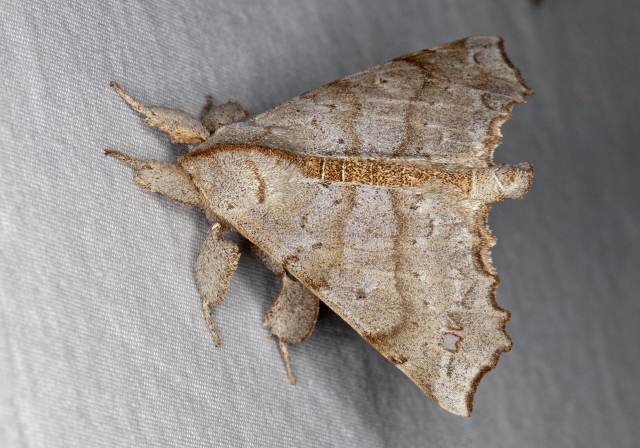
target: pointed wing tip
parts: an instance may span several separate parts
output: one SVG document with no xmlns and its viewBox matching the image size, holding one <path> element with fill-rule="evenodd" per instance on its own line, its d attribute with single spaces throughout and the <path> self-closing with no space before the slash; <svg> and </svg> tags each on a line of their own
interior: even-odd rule
<svg viewBox="0 0 640 448">
<path fill-rule="evenodd" d="M 521 100 L 520 103 L 524 103 L 528 102 L 527 96 L 534 94 L 534 91 L 527 85 L 522 76 L 520 70 L 516 67 L 508 56 L 505 49 L 504 43 L 504 39 L 499 36 L 491 36 L 498 39 L 496 40 L 497 46 L 505 63 L 514 71 L 517 78 L 520 83 L 524 89 L 522 102 Z"/>
<path fill-rule="evenodd" d="M 495 368 L 502 353 L 510 351 L 512 347 L 511 339 L 509 337 L 509 345 L 497 350 L 491 363 L 483 366 L 469 383 L 469 387 L 458 394 L 444 399 L 435 400 L 442 408 L 456 415 L 464 417 L 470 417 L 473 410 L 474 399 L 478 386 L 484 375 Z"/>
<path fill-rule="evenodd" d="M 473 380 L 469 389 L 462 391 L 458 394 L 450 396 L 440 397 L 436 402 L 444 409 L 452 413 L 452 414 L 464 417 L 470 417 L 473 410 L 473 403 L 478 384 L 484 375 L 494 367 L 490 367 L 478 374 Z"/>
<path fill-rule="evenodd" d="M 473 395 L 476 393 L 473 391 L 470 397 L 461 398 L 457 398 L 448 402 L 441 401 L 437 403 L 445 410 L 457 416 L 464 417 L 470 417 L 472 413 L 473 409 Z"/>
<path fill-rule="evenodd" d="M 525 103 L 528 101 L 525 96 L 533 95 L 534 91 L 527 85 L 522 76 L 520 71 L 513 63 L 506 53 L 504 40 L 505 39 L 498 35 L 488 35 L 484 36 L 478 36 L 465 38 L 445 45 L 456 44 L 463 45 L 466 47 L 474 46 L 493 47 L 497 49 L 506 65 L 514 71 L 516 77 L 523 88 L 522 97 L 523 95 L 522 101 L 514 101 L 518 103 Z"/>
<path fill-rule="evenodd" d="M 470 417 L 473 411 L 474 398 L 478 387 L 485 374 L 492 370 L 496 367 L 502 353 L 510 351 L 512 347 L 511 339 L 507 335 L 508 341 L 496 348 L 490 359 L 483 365 L 476 365 L 475 372 L 465 378 L 464 371 L 460 376 L 464 377 L 457 380 L 453 378 L 445 378 L 441 376 L 436 381 L 426 380 L 416 371 L 411 368 L 411 363 L 397 365 L 417 386 L 437 404 L 445 410 L 459 416 L 466 417 Z"/>
</svg>

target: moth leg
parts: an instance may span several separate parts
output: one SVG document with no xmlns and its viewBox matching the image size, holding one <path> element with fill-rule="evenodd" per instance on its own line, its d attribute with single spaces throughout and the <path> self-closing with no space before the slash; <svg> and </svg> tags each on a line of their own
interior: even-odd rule
<svg viewBox="0 0 640 448">
<path fill-rule="evenodd" d="M 297 383 L 292 370 L 287 345 L 289 343 L 299 343 L 306 339 L 314 329 L 319 309 L 319 299 L 301 283 L 291 278 L 285 273 L 281 275 L 282 286 L 280 293 L 271 303 L 266 314 L 264 326 L 270 326 L 271 332 L 268 337 L 277 336 L 288 376 L 292 384 Z"/>
<path fill-rule="evenodd" d="M 203 142 L 209 137 L 210 133 L 202 123 L 185 112 L 180 110 L 157 106 L 144 106 L 129 95 L 115 82 L 109 83 L 123 99 L 135 110 L 146 117 L 145 121 L 149 126 L 157 127 L 169 135 L 173 143 L 196 143 Z"/>
<path fill-rule="evenodd" d="M 213 133 L 221 127 L 239 120 L 249 115 L 249 111 L 237 102 L 230 102 L 217 106 L 213 106 L 212 96 L 207 95 L 205 105 L 202 110 L 201 115 L 201 122 L 209 132 Z"/>
<path fill-rule="evenodd" d="M 237 267 L 240 254 L 238 248 L 235 244 L 223 239 L 223 229 L 221 224 L 216 222 L 211 226 L 206 237 L 195 267 L 196 281 L 201 294 L 203 310 L 208 327 L 214 339 L 216 346 L 220 346 L 220 339 L 214 326 L 211 314 L 211 308 L 219 305 L 223 302 L 224 296 L 229 289 L 231 278 Z"/>
<path fill-rule="evenodd" d="M 191 206 L 197 206 L 201 205 L 198 190 L 191 180 L 190 176 L 179 166 L 156 160 L 139 160 L 114 150 L 106 150 L 104 155 L 113 156 L 131 165 L 137 169 L 135 180 L 136 184 L 143 190 L 160 193 L 180 203 Z"/>
</svg>

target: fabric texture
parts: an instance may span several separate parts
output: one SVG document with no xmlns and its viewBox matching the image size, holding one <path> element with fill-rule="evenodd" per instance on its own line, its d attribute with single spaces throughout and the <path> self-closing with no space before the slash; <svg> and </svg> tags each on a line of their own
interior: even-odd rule
<svg viewBox="0 0 640 448">
<path fill-rule="evenodd" d="M 609 4 L 595 0 L 576 2 L 513 0 L 437 1 L 397 0 L 154 1 L 13 1 L 0 0 L 0 140 L 0 447 L 143 447 L 150 446 L 235 447 L 445 447 L 636 446 L 640 433 L 636 420 L 640 410 L 638 342 L 640 214 L 637 180 L 640 136 L 637 44 L 640 40 L 640 10 L 633 0 Z M 497 293 L 498 303 L 513 314 L 507 328 L 515 346 L 480 383 L 472 417 L 462 419 L 443 410 L 325 306 L 312 337 L 289 350 L 298 385 L 290 386 L 277 346 L 261 325 L 269 302 L 278 290 L 279 281 L 250 254 L 247 243 L 238 238 L 243 255 L 224 304 L 214 311 L 223 346 L 215 348 L 203 317 L 192 269 L 209 226 L 203 213 L 136 188 L 130 167 L 103 155 L 104 148 L 171 162 L 185 149 L 145 123 L 108 86 L 113 79 L 142 102 L 183 109 L 197 116 L 207 93 L 218 103 L 236 100 L 256 114 L 310 89 L 407 53 L 471 35 L 502 34 L 508 54 L 536 93 L 503 127 L 504 142 L 496 151 L 495 162 L 533 161 L 536 171 L 533 188 L 523 200 L 495 204 L 488 222 L 499 240 L 492 257 L 502 281 Z"/>
</svg>

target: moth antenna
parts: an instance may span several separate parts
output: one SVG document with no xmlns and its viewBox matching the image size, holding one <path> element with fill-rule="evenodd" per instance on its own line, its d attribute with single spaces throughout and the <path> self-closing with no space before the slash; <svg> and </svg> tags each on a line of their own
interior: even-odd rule
<svg viewBox="0 0 640 448">
<path fill-rule="evenodd" d="M 220 347 L 221 343 L 219 336 L 214 326 L 211 313 L 211 304 L 207 298 L 203 297 L 202 305 L 206 321 L 209 329 L 214 339 L 216 347 Z"/>
<path fill-rule="evenodd" d="M 287 374 L 289 378 L 292 385 L 296 384 L 297 381 L 293 373 L 290 361 L 290 357 L 286 341 L 284 338 L 279 338 L 279 347 L 282 354 Z"/>
<path fill-rule="evenodd" d="M 206 95 L 205 98 L 205 104 L 202 109 L 200 116 L 201 121 L 202 121 L 212 108 L 213 104 L 212 96 L 210 95 Z"/>
<path fill-rule="evenodd" d="M 197 120 L 185 112 L 180 110 L 158 106 L 145 106 L 126 93 L 116 82 L 112 81 L 110 85 L 135 111 L 145 116 L 145 123 L 152 127 L 156 127 L 169 135 L 173 143 L 199 143 L 204 141 L 209 137 L 210 133 L 201 122 Z"/>
<path fill-rule="evenodd" d="M 119 85 L 119 84 L 113 81 L 109 84 L 133 109 L 144 115 L 154 114 L 149 109 L 137 101 L 123 90 Z"/>
<path fill-rule="evenodd" d="M 150 164 L 147 161 L 136 159 L 132 157 L 115 150 L 105 150 L 104 152 L 106 156 L 110 156 L 114 157 L 131 165 L 137 169 L 141 169 L 150 168 Z"/>
</svg>

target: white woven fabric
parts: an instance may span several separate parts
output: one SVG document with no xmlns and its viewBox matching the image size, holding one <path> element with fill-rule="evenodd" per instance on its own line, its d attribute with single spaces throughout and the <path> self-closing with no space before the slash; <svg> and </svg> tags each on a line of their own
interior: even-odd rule
<svg viewBox="0 0 640 448">
<path fill-rule="evenodd" d="M 220 447 L 542 447 L 632 446 L 640 437 L 635 417 L 640 411 L 637 382 L 640 360 L 637 348 L 639 217 L 637 181 L 640 107 L 638 90 L 640 23 L 637 5 L 630 0 L 615 3 L 583 0 L 579 5 L 550 0 L 537 4 L 528 0 L 420 1 L 403 0 L 149 1 L 0 1 L 0 142 L 0 447 L 136 447 L 159 446 Z M 129 167 L 102 154 L 107 147 L 137 156 L 173 161 L 182 149 L 170 145 L 165 135 L 148 127 L 107 85 L 114 79 L 140 100 L 198 113 L 208 92 L 219 102 L 235 99 L 256 113 L 317 86 L 397 56 L 467 36 L 500 33 L 514 62 L 537 93 L 504 127 L 505 143 L 496 151 L 496 162 L 534 161 L 537 171 L 533 189 L 524 200 L 496 204 L 489 221 L 500 241 L 492 253 L 503 282 L 498 291 L 498 302 L 514 314 L 508 328 L 516 346 L 480 384 L 472 418 L 464 419 L 444 412 L 334 314 L 323 308 L 313 337 L 290 350 L 298 386 L 289 385 L 277 346 L 261 325 L 268 302 L 278 289 L 277 279 L 245 252 L 225 302 L 214 314 L 224 346 L 215 349 L 203 318 L 192 269 L 208 226 L 203 214 L 136 188 Z"/>
</svg>

